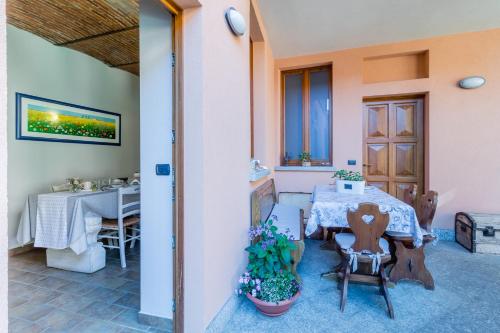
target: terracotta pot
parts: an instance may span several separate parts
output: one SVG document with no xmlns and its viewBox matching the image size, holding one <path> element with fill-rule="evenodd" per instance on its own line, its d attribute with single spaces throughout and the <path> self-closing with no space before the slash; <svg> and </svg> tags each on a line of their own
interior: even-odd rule
<svg viewBox="0 0 500 333">
<path fill-rule="evenodd" d="M 273 317 L 279 316 L 283 314 L 288 311 L 291 306 L 297 299 L 301 295 L 299 290 L 291 299 L 283 301 L 276 303 L 270 302 L 266 302 L 258 299 L 254 297 L 249 293 L 246 294 L 247 298 L 254 303 L 258 310 L 265 315 Z"/>
</svg>

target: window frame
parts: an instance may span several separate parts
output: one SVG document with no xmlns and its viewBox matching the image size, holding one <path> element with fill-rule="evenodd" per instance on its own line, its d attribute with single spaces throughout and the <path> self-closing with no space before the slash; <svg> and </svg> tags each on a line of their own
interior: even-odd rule
<svg viewBox="0 0 500 333">
<path fill-rule="evenodd" d="M 333 119 L 332 86 L 332 64 L 327 65 L 325 65 L 286 70 L 282 70 L 280 75 L 281 79 L 280 89 L 281 111 L 281 120 L 280 129 L 281 133 L 280 156 L 280 164 L 283 166 L 300 166 L 302 162 L 298 159 L 290 159 L 286 165 L 285 162 L 285 156 L 286 126 L 285 128 L 286 116 L 285 89 L 286 91 L 285 79 L 286 75 L 293 74 L 303 74 L 302 87 L 302 151 L 311 151 L 310 146 L 310 73 L 320 71 L 328 70 L 329 77 L 328 88 L 329 108 L 330 112 L 329 135 L 329 160 L 319 160 L 311 159 L 311 166 L 332 166 L 332 156 L 333 148 L 332 135 Z"/>
</svg>

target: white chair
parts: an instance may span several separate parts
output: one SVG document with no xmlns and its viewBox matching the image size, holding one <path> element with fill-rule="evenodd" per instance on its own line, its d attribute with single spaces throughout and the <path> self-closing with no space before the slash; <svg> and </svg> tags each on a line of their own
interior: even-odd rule
<svg viewBox="0 0 500 333">
<path fill-rule="evenodd" d="M 139 226 L 140 220 L 140 187 L 136 186 L 132 186 L 128 187 L 123 187 L 118 189 L 118 219 L 103 219 L 101 234 L 97 237 L 100 239 L 108 239 L 108 245 L 102 245 L 106 248 L 115 249 L 119 249 L 120 253 L 121 267 L 126 269 L 125 247 L 126 243 L 130 241 L 130 248 L 133 248 L 137 239 L 140 239 L 140 230 Z M 131 231 L 130 235 L 127 231 Z M 115 245 L 117 241 L 119 245 Z"/>
</svg>

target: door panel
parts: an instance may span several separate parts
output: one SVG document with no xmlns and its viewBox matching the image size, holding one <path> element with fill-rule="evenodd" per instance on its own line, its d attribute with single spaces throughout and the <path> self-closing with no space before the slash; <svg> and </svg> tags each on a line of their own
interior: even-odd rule
<svg viewBox="0 0 500 333">
<path fill-rule="evenodd" d="M 173 167 L 172 141 L 174 84 L 172 66 L 173 44 L 173 17 L 158 0 L 141 1 L 140 16 L 140 145 L 141 195 L 141 232 L 140 309 L 142 313 L 153 314 L 158 317 L 173 318 L 172 301 L 174 297 L 173 280 L 173 261 L 174 255 L 171 243 L 173 231 L 173 175 L 157 175 L 156 164 L 169 164 Z"/>
<path fill-rule="evenodd" d="M 407 177 L 411 176 L 413 177 L 417 177 L 416 170 L 417 172 L 417 164 L 416 144 L 412 143 L 394 143 L 395 154 L 395 158 L 394 162 L 395 168 L 395 176 L 400 177 Z"/>
<path fill-rule="evenodd" d="M 424 125 L 423 99 L 411 99 L 403 100 L 385 100 L 377 102 L 368 102 L 364 104 L 363 127 L 363 172 L 368 184 L 375 186 L 402 200 L 404 189 L 415 183 L 419 194 L 423 192 L 424 176 L 424 135 L 423 131 Z"/>
<path fill-rule="evenodd" d="M 371 176 L 388 176 L 389 166 L 388 155 L 389 157 L 388 150 L 388 144 L 367 144 L 368 168 L 368 174 Z"/>
<path fill-rule="evenodd" d="M 367 108 L 367 136 L 371 138 L 384 137 L 388 137 L 388 117 L 389 113 L 388 109 L 388 105 L 375 105 Z"/>
<path fill-rule="evenodd" d="M 372 186 L 376 187 L 385 192 L 388 192 L 388 183 L 386 182 L 368 182 L 367 184 L 371 186 Z"/>
<path fill-rule="evenodd" d="M 396 131 L 395 135 L 401 137 L 416 137 L 416 103 L 395 103 L 394 108 L 395 106 L 396 127 Z"/>
</svg>

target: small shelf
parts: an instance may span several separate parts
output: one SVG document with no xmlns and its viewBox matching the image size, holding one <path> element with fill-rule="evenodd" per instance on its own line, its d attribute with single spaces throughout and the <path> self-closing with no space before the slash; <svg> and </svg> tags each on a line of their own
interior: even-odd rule
<svg viewBox="0 0 500 333">
<path fill-rule="evenodd" d="M 271 171 L 268 169 L 265 169 L 254 172 L 251 172 L 249 176 L 249 180 L 250 182 L 254 182 L 267 176 L 271 174 Z"/>
<path fill-rule="evenodd" d="M 276 171 L 290 171 L 311 172 L 331 172 L 335 171 L 335 167 L 333 166 L 312 166 L 308 167 L 300 166 L 277 166 L 273 169 Z"/>
</svg>

